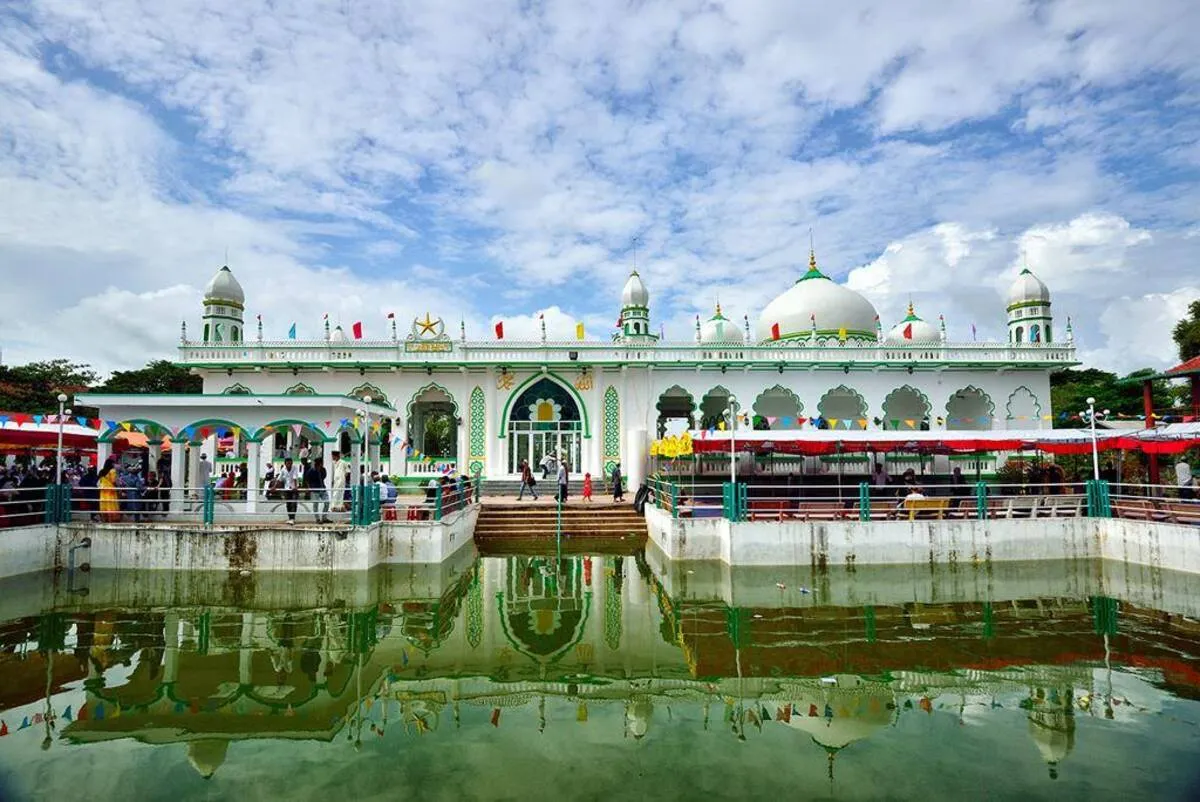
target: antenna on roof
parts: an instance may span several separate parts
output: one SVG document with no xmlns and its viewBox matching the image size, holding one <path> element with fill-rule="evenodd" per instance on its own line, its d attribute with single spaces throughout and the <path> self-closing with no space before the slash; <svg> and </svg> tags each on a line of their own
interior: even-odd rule
<svg viewBox="0 0 1200 802">
<path fill-rule="evenodd" d="M 637 273 L 637 257 L 638 237 L 634 237 L 632 242 L 633 248 L 633 271 Z"/>
<path fill-rule="evenodd" d="M 223 266 L 228 266 L 228 248 L 226 245 L 225 250 Z"/>
</svg>

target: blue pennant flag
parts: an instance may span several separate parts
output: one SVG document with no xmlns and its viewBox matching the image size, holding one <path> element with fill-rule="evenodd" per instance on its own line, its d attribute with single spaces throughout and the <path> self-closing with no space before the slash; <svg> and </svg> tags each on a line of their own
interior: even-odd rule
<svg viewBox="0 0 1200 802">
<path fill-rule="evenodd" d="M 35 424 L 40 424 L 44 421 L 45 416 L 38 414 L 34 414 L 32 418 Z"/>
<path fill-rule="evenodd" d="M 88 419 L 85 417 L 76 417 L 76 420 L 79 425 L 86 427 L 88 424 Z"/>
<path fill-rule="evenodd" d="M 296 323 L 292 323 L 291 327 L 289 328 L 288 335 L 288 339 L 296 339 L 297 334 Z"/>
<path fill-rule="evenodd" d="M 72 720 L 72 708 L 69 704 L 63 712 L 62 717 L 63 719 L 68 721 Z"/>
</svg>

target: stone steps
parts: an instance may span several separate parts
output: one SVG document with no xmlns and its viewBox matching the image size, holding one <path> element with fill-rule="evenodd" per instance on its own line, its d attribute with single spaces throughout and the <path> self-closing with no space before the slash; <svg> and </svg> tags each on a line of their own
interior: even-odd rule
<svg viewBox="0 0 1200 802">
<path fill-rule="evenodd" d="M 475 527 L 476 540 L 553 540 L 559 532 L 560 512 L 553 503 L 501 503 L 485 501 L 481 507 Z M 589 505 L 578 503 L 564 506 L 561 512 L 561 531 L 564 538 L 582 538 L 620 541 L 630 539 L 644 540 L 647 535 L 646 521 L 628 504 L 605 504 Z"/>
</svg>

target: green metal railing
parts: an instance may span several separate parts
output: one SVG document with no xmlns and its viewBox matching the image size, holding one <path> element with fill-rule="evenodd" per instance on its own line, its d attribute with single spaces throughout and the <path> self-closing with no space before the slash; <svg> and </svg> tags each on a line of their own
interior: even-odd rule
<svg viewBox="0 0 1200 802">
<path fill-rule="evenodd" d="M 1088 517 L 1097 517 L 1108 518 L 1112 517 L 1109 482 L 1103 480 L 1089 480 L 1085 486 L 1087 513 Z"/>
</svg>

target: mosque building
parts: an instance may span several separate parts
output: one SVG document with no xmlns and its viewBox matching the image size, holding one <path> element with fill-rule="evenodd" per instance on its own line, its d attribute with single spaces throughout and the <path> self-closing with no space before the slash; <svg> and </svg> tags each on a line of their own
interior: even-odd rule
<svg viewBox="0 0 1200 802">
<path fill-rule="evenodd" d="M 377 465 L 379 443 L 390 444 L 392 474 L 407 475 L 455 470 L 496 480 L 516 477 L 523 460 L 535 466 L 548 454 L 559 454 L 574 475 L 607 473 L 620 462 L 631 483 L 642 478 L 651 441 L 670 431 L 727 429 L 731 407 L 738 429 L 777 430 L 830 429 L 971 430 L 1050 428 L 1050 373 L 1076 363 L 1070 322 L 1059 335 L 1047 286 L 1026 268 L 1015 280 L 1006 299 L 1008 342 L 950 342 L 942 318 L 924 317 L 911 303 L 902 321 L 882 321 L 869 299 L 824 275 L 811 253 L 807 269 L 752 320 L 717 306 L 686 341 L 665 341 L 654 326 L 650 291 L 642 276 L 632 271 L 621 293 L 618 325 L 610 340 L 547 340 L 517 341 L 497 333 L 471 339 L 462 323 L 452 332 L 435 309 L 399 329 L 392 318 L 390 337 L 370 340 L 325 320 L 321 339 L 264 341 L 261 321 L 248 327 L 246 296 L 229 266 L 220 268 L 204 292 L 200 339 L 190 339 L 185 321 L 177 361 L 202 377 L 204 398 L 170 402 L 165 396 L 96 397 L 105 418 L 139 421 L 142 429 L 202 443 L 228 428 L 248 442 L 257 458 L 280 452 L 280 437 L 350 452 Z"/>
</svg>

